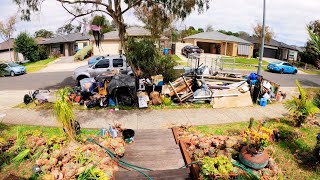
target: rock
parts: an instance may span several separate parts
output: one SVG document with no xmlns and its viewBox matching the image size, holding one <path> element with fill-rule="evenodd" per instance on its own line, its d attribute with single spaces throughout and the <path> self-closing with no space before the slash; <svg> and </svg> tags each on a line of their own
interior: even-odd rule
<svg viewBox="0 0 320 180">
<path fill-rule="evenodd" d="M 235 149 L 231 148 L 226 148 L 225 151 L 227 153 L 234 153 L 235 151 Z"/>
<path fill-rule="evenodd" d="M 192 151 L 193 151 L 197 148 L 193 145 L 191 145 L 190 147 L 189 145 L 189 150 Z"/>
<path fill-rule="evenodd" d="M 213 139 L 212 141 L 212 145 L 216 147 L 220 145 L 220 140 L 216 139 Z"/>
<path fill-rule="evenodd" d="M 217 154 L 217 156 L 225 156 L 225 154 L 224 150 L 219 150 Z"/>
<path fill-rule="evenodd" d="M 231 148 L 237 145 L 238 143 L 238 139 L 233 137 L 231 137 L 227 140 L 225 140 L 226 149 L 227 148 Z"/>
<path fill-rule="evenodd" d="M 200 148 L 203 149 L 209 149 L 209 144 L 204 142 L 201 142 L 199 145 Z"/>
<path fill-rule="evenodd" d="M 196 149 L 193 154 L 193 155 L 196 160 L 198 159 L 202 159 L 200 158 L 204 157 L 204 151 L 200 150 L 201 149 Z"/>
<path fill-rule="evenodd" d="M 215 157 L 215 148 L 214 147 L 210 147 L 208 152 L 208 156 L 211 157 Z"/>
</svg>

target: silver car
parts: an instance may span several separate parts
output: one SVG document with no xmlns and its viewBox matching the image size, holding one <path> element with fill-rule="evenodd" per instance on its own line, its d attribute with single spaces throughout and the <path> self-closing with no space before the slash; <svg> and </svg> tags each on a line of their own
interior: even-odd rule
<svg viewBox="0 0 320 180">
<path fill-rule="evenodd" d="M 104 73 L 111 72 L 116 69 L 120 71 L 123 74 L 128 74 L 132 73 L 131 67 L 129 65 L 126 60 L 126 57 L 122 55 L 114 55 L 110 56 L 106 56 L 102 59 L 98 60 L 96 63 L 89 65 L 82 66 L 76 69 L 73 73 L 72 78 L 77 81 L 79 82 L 81 80 L 85 78 L 89 78 L 96 77 Z"/>
<path fill-rule="evenodd" d="M 24 74 L 26 73 L 26 69 L 25 67 L 20 65 L 13 62 L 7 62 L 1 63 L 0 61 L 0 76 L 13 76 L 17 75 Z"/>
</svg>

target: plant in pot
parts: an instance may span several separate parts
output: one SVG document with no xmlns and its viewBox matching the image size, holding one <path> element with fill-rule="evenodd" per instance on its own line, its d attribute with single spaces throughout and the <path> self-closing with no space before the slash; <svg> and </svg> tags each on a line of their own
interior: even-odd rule
<svg viewBox="0 0 320 180">
<path fill-rule="evenodd" d="M 264 168 L 268 163 L 269 156 L 265 149 L 269 144 L 271 141 L 271 137 L 273 133 L 273 131 L 267 128 L 259 126 L 260 127 L 256 130 L 248 128 L 247 130 L 243 132 L 242 137 L 243 135 L 243 141 L 247 144 L 241 150 L 239 154 L 239 158 L 242 163 L 247 166 L 257 170 Z"/>
<path fill-rule="evenodd" d="M 203 180 L 210 179 L 229 179 L 229 173 L 232 171 L 233 167 L 232 163 L 231 162 L 227 157 L 223 156 L 219 156 L 214 158 L 206 156 L 201 161 L 201 170 L 200 175 Z"/>
</svg>

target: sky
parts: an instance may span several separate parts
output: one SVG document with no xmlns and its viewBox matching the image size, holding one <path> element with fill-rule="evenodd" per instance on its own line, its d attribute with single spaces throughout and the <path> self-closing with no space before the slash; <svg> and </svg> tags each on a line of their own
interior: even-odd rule
<svg viewBox="0 0 320 180">
<path fill-rule="evenodd" d="M 204 28 L 208 25 L 211 25 L 216 30 L 222 29 L 235 32 L 241 31 L 245 31 L 252 35 L 254 25 L 262 22 L 263 0 L 212 0 L 210 3 L 210 9 L 201 14 L 194 12 L 183 21 L 176 22 L 175 24 L 177 28 L 182 29 L 189 26 L 193 26 L 196 28 Z M 295 45 L 304 46 L 308 38 L 306 26 L 310 21 L 320 19 L 320 0 L 266 0 L 267 4 L 266 9 L 266 24 L 271 27 L 275 35 L 275 39 L 291 45 Z M 19 32 L 26 31 L 32 34 L 37 30 L 44 28 L 55 32 L 58 28 L 69 22 L 72 16 L 65 11 L 57 1 L 53 0 L 46 0 L 41 7 L 41 11 L 33 15 L 31 22 L 27 22 L 19 20 L 16 27 L 17 30 L 14 34 L 15 37 Z M 0 0 L 1 4 L 0 9 L 0 20 L 4 20 L 18 11 L 18 6 L 13 3 L 13 0 Z M 132 11 L 128 11 L 124 17 L 126 23 L 132 25 L 144 25 L 136 19 Z"/>
</svg>

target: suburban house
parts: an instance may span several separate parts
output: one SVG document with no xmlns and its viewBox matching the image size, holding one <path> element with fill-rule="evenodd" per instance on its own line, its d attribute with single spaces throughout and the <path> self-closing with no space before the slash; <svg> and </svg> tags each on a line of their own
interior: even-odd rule
<svg viewBox="0 0 320 180">
<path fill-rule="evenodd" d="M 38 42 L 38 44 L 45 45 L 48 49 L 50 54 L 56 52 L 62 56 L 71 56 L 75 54 L 77 50 L 81 49 L 86 46 L 90 45 L 90 35 L 86 33 L 71 33 L 73 34 L 61 35 L 56 34 L 54 38 L 52 38 Z"/>
<path fill-rule="evenodd" d="M 12 38 L 8 40 L 1 43 L 0 44 L 0 61 L 17 61 L 15 62 L 23 61 L 24 59 L 22 54 L 20 53 L 15 52 L 13 48 L 14 46 L 14 41 L 16 41 Z"/>
<path fill-rule="evenodd" d="M 98 47 L 94 45 L 93 48 L 93 54 L 96 55 L 119 54 L 121 47 L 120 39 L 118 33 L 118 31 L 113 31 L 106 33 L 103 35 L 103 39 L 101 42 L 100 46 Z M 150 31 L 142 27 L 130 27 L 126 29 L 127 36 L 135 38 L 140 39 L 148 37 L 152 37 Z M 164 36 L 163 35 L 160 39 L 160 48 L 166 47 L 168 44 L 168 38 Z M 92 36 L 92 44 L 95 44 L 94 40 Z"/>
<path fill-rule="evenodd" d="M 277 40 L 272 39 L 268 42 L 265 42 L 264 53 L 264 55 L 263 56 L 267 58 L 272 58 L 282 60 L 292 60 L 296 61 L 298 58 L 298 54 L 299 50 L 297 47 L 288 45 L 282 42 L 277 41 Z M 259 51 L 260 47 L 259 46 L 259 39 L 255 36 L 244 36 L 240 38 L 242 38 L 254 44 L 254 53 L 260 52 Z"/>
<path fill-rule="evenodd" d="M 253 55 L 253 45 L 252 43 L 245 40 L 237 37 L 224 34 L 216 31 L 211 31 L 213 32 L 204 32 L 193 35 L 183 38 L 183 43 L 186 45 L 192 45 L 197 46 L 205 51 L 203 53 L 217 54 L 229 56 L 239 56 L 252 57 Z M 176 52 L 180 52 L 181 48 L 176 48 Z"/>
</svg>

